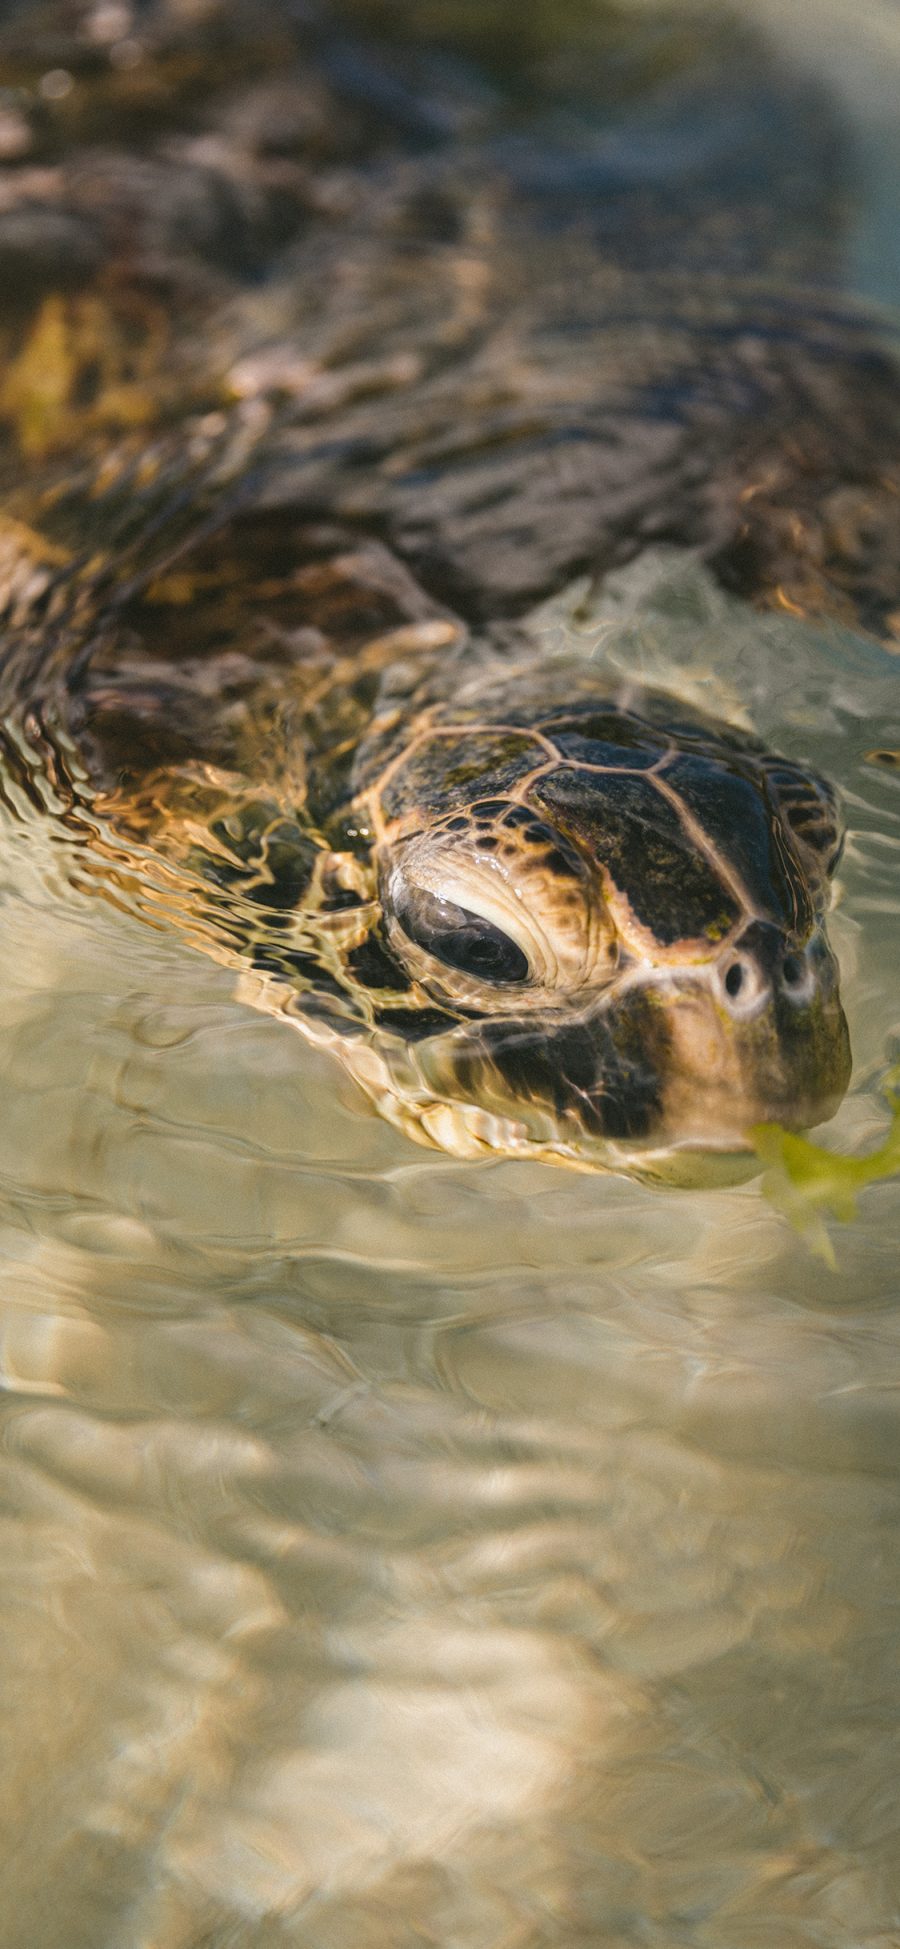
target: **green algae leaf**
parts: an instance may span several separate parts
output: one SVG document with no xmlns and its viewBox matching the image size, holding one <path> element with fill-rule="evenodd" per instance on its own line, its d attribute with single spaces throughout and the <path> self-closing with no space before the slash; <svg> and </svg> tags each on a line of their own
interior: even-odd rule
<svg viewBox="0 0 900 1949">
<path fill-rule="evenodd" d="M 836 1264 L 835 1252 L 825 1224 L 825 1214 L 847 1223 L 856 1217 L 858 1195 L 867 1185 L 900 1173 L 900 1065 L 887 1076 L 883 1089 L 891 1114 L 891 1124 L 883 1142 L 873 1152 L 857 1157 L 832 1152 L 774 1122 L 758 1124 L 751 1133 L 755 1150 L 766 1168 L 761 1187 L 764 1193 L 805 1238 L 811 1250 L 833 1269 Z"/>
</svg>

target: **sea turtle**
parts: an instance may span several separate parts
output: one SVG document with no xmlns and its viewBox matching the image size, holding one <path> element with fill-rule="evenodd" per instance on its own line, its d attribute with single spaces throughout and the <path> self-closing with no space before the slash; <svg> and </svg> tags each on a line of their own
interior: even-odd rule
<svg viewBox="0 0 900 1949">
<path fill-rule="evenodd" d="M 760 1116 L 803 1126 L 831 1113 L 849 1080 L 848 1038 L 823 921 L 841 837 L 835 793 L 816 773 L 671 693 L 620 684 L 601 663 L 547 650 L 527 621 L 533 603 L 586 571 L 595 581 L 648 546 L 688 547 L 740 596 L 889 632 L 896 622 L 896 369 L 859 314 L 811 280 L 827 225 L 819 176 L 777 170 L 758 209 L 760 156 L 793 156 L 798 127 L 818 124 L 820 109 L 750 56 L 737 130 L 749 153 L 718 190 L 721 156 L 695 152 L 693 98 L 652 124 L 636 171 L 608 139 L 570 131 L 553 106 L 542 137 L 521 75 L 499 109 L 440 54 L 412 88 L 382 48 L 276 8 L 266 15 L 274 40 L 248 97 L 226 26 L 254 11 L 214 7 L 209 73 L 225 59 L 222 102 L 176 141 L 170 84 L 144 93 L 170 121 L 138 157 L 99 146 L 86 82 L 79 111 L 87 135 L 68 171 L 17 171 L 8 252 L 52 219 L 82 256 L 48 292 L 46 262 L 7 332 L 0 410 L 12 441 L 1 544 L 7 648 L 1 679 L 12 766 L 41 768 L 94 855 L 93 885 L 156 904 L 242 971 L 242 991 L 332 1045 L 382 1110 L 415 1136 L 466 1156 L 499 1151 L 676 1174 L 686 1151 L 740 1152 Z M 178 8 L 173 73 L 207 74 L 185 51 L 209 24 Z M 168 59 L 159 22 L 157 47 L 130 42 L 113 83 Z M 236 208 L 266 267 L 230 262 Z M 104 141 L 122 108 L 106 79 L 98 113 Z M 647 68 L 655 85 L 670 56 L 657 41 Z M 443 134 L 416 121 L 440 97 Z M 68 85 L 56 42 L 54 90 Z"/>
<path fill-rule="evenodd" d="M 93 883 L 120 898 L 128 887 L 241 973 L 240 993 L 331 1047 L 387 1116 L 415 1137 L 465 1157 L 500 1152 L 688 1178 L 746 1150 L 749 1126 L 767 1116 L 806 1126 L 832 1113 L 849 1081 L 849 1041 L 824 922 L 842 835 L 834 790 L 820 776 L 675 694 L 618 680 L 604 663 L 563 648 L 553 653 L 525 623 L 500 641 L 468 630 L 426 599 L 385 550 L 371 544 L 271 578 L 264 529 L 252 519 L 181 554 L 178 570 L 132 593 L 81 670 L 70 652 L 41 702 L 40 735 L 93 847 L 105 863 Z"/>
</svg>

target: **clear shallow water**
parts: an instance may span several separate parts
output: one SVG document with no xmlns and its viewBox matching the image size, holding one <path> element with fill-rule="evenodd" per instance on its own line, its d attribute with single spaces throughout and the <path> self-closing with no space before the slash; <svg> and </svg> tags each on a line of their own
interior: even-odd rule
<svg viewBox="0 0 900 1949">
<path fill-rule="evenodd" d="M 233 973 L 79 888 L 79 846 L 62 824 L 21 804 L 3 819 L 0 973 L 3 1559 L 2 1949 L 379 1949 L 652 1945 L 652 1949 L 889 1949 L 900 1930 L 897 1605 L 898 1184 L 865 1193 L 858 1223 L 836 1232 L 837 1270 L 822 1268 L 753 1186 L 690 1195 L 514 1164 L 466 1166 L 415 1150 L 374 1116 L 339 1069 L 290 1028 L 235 1001 Z M 897 1044 L 900 782 L 865 755 L 900 743 L 896 659 L 844 631 L 749 615 L 681 561 L 658 558 L 617 578 L 581 629 L 585 646 L 749 712 L 759 731 L 842 781 L 851 829 L 834 921 L 856 1063 L 854 1086 L 828 1141 L 863 1148 L 884 1124 L 878 1085 Z M 558 637 L 570 612 L 558 604 L 535 625 Z"/>
</svg>

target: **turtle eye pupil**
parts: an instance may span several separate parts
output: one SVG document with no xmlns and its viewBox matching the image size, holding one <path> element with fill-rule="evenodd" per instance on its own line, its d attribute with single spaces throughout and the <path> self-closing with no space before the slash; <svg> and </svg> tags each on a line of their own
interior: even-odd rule
<svg viewBox="0 0 900 1949">
<path fill-rule="evenodd" d="M 404 888 L 394 899 L 394 909 L 397 920 L 411 939 L 447 966 L 481 980 L 497 982 L 523 982 L 529 978 L 528 957 L 513 940 L 491 922 L 451 902 L 421 889 Z"/>
</svg>

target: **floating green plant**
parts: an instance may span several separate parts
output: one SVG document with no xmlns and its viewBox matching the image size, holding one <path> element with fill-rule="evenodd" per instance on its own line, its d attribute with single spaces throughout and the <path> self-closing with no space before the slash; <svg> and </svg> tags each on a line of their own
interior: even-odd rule
<svg viewBox="0 0 900 1949">
<path fill-rule="evenodd" d="M 887 1077 L 882 1088 L 891 1113 L 891 1125 L 881 1145 L 863 1156 L 849 1156 L 831 1151 L 774 1123 L 760 1123 L 752 1132 L 754 1146 L 766 1169 L 762 1181 L 763 1192 L 806 1239 L 811 1250 L 833 1268 L 836 1264 L 834 1248 L 825 1223 L 826 1214 L 846 1223 L 855 1218 L 859 1193 L 868 1185 L 900 1173 L 900 1064 Z"/>
</svg>

